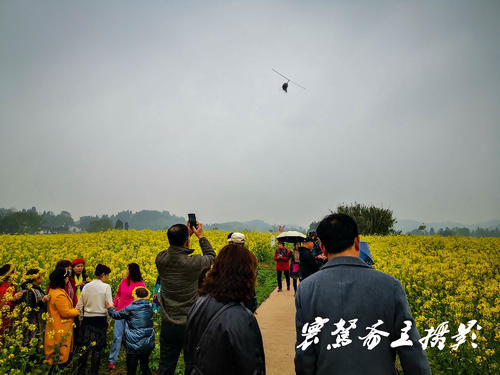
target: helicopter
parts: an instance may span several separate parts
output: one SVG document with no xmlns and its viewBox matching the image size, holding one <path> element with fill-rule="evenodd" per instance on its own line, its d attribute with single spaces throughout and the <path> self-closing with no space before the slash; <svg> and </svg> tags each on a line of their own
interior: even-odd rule
<svg viewBox="0 0 500 375">
<path fill-rule="evenodd" d="M 287 81 L 283 83 L 282 88 L 282 89 L 285 93 L 289 92 L 287 91 L 288 89 L 289 83 L 292 83 L 301 88 L 305 90 L 305 87 L 304 87 L 297 83 L 293 81 L 278 71 L 273 68 L 272 70 L 279 75 L 286 79 Z"/>
</svg>

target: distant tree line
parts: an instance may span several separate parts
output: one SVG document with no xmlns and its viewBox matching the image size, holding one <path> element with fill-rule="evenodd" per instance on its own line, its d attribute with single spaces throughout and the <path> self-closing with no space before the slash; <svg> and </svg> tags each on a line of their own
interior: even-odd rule
<svg viewBox="0 0 500 375">
<path fill-rule="evenodd" d="M 410 232 L 407 234 L 416 235 L 423 235 L 428 236 L 437 235 L 446 237 L 449 236 L 455 236 L 478 237 L 500 237 L 500 229 L 499 227 L 492 229 L 479 227 L 472 230 L 466 227 L 440 228 L 436 231 L 432 226 L 428 231 L 425 226 L 421 226 L 421 227 Z"/>
<path fill-rule="evenodd" d="M 43 221 L 42 217 L 37 213 L 35 208 L 27 210 L 25 209 L 19 212 L 11 210 L 0 209 L 0 233 L 8 234 L 25 233 L 35 233 L 39 230 L 42 225 Z"/>
<path fill-rule="evenodd" d="M 73 219 L 71 213 L 67 211 L 61 211 L 58 215 L 49 210 L 39 214 L 34 206 L 30 209 L 24 209 L 20 211 L 13 209 L 8 209 L 0 208 L 0 234 L 46 233 L 68 233 L 84 231 L 85 232 L 99 232 L 114 229 L 150 229 L 154 230 L 165 229 L 176 223 L 181 223 L 185 222 L 185 218 L 172 215 L 167 211 L 155 211 L 145 210 L 134 213 L 131 211 L 123 211 L 111 216 L 106 215 L 98 216 L 82 216 L 77 222 Z"/>
</svg>

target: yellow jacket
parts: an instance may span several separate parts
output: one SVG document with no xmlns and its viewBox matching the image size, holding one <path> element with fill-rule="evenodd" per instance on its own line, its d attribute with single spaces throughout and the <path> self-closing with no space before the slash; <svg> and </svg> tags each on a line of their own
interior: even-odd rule
<svg viewBox="0 0 500 375">
<path fill-rule="evenodd" d="M 45 332 L 45 340 L 44 344 L 45 356 L 49 364 L 53 364 L 53 357 L 59 353 L 59 357 L 57 363 L 60 364 L 67 362 L 72 351 L 73 347 L 73 326 L 74 318 L 79 315 L 79 311 L 73 307 L 73 301 L 64 289 L 56 288 L 58 289 L 50 289 L 48 293 L 51 297 L 47 305 L 48 317 Z"/>
</svg>

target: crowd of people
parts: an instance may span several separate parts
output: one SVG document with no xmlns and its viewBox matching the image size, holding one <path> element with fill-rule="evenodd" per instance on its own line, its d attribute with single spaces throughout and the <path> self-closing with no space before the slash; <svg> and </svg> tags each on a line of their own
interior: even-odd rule
<svg viewBox="0 0 500 375">
<path fill-rule="evenodd" d="M 320 269 L 326 263 L 327 257 L 321 251 L 319 244 L 320 242 L 317 236 L 316 232 L 310 232 L 306 238 L 297 240 L 294 244 L 294 249 L 291 251 L 285 247 L 285 243 L 281 241 L 278 242 L 278 247 L 275 253 L 274 258 L 276 265 L 278 288 L 278 292 L 282 292 L 282 279 L 284 274 L 287 286 L 287 290 L 290 290 L 290 280 L 291 278 L 295 295 L 297 291 L 298 281 L 302 281 Z"/>
<path fill-rule="evenodd" d="M 43 337 L 44 356 L 47 363 L 52 365 L 51 372 L 57 368 L 64 369 L 74 357 L 77 375 L 86 374 L 88 358 L 90 357 L 90 374 L 97 374 L 101 363 L 102 354 L 107 342 L 106 336 L 109 325 L 109 317 L 117 320 L 114 326 L 114 338 L 109 358 L 109 368 L 113 368 L 119 353 L 122 340 L 124 338 L 127 357 L 127 373 L 135 374 L 139 362 L 143 374 L 151 374 L 148 364 L 148 357 L 154 347 L 153 311 L 149 301 L 149 292 L 146 288 L 139 267 L 136 263 L 130 263 L 127 267 L 127 275 L 121 282 L 113 300 L 111 287 L 107 282 L 112 269 L 100 263 L 95 267 L 94 280 L 89 280 L 85 270 L 85 260 L 76 258 L 73 262 L 66 260 L 59 261 L 49 277 L 49 284 L 46 294 L 42 289 L 43 275 L 41 269 L 29 269 L 22 278 L 21 290 L 17 291 L 12 281 L 16 276 L 16 269 L 11 263 L 0 267 L 0 308 L 2 312 L 2 320 L 0 328 L 0 343 L 5 342 L 5 337 L 12 328 L 14 317 L 8 314 L 17 306 L 21 307 L 27 319 L 24 341 L 27 346 L 33 338 Z"/>
<path fill-rule="evenodd" d="M 112 270 L 104 264 L 96 265 L 93 281 L 87 276 L 84 259 L 61 260 L 50 274 L 47 294 L 42 289 L 43 275 L 40 269 L 29 269 L 24 276 L 21 290 L 17 292 L 12 282 L 16 272 L 14 265 L 7 264 L 0 268 L 0 308 L 3 312 L 23 303 L 28 310 L 28 320 L 32 328 L 25 336 L 25 340 L 43 335 L 45 360 L 55 368 L 65 368 L 74 357 L 78 374 L 85 374 L 90 356 L 90 374 L 97 374 L 102 361 L 110 319 L 116 319 L 107 368 L 114 369 L 123 341 L 126 352 L 127 374 L 135 374 L 139 366 L 143 374 L 151 374 L 149 359 L 155 344 L 153 317 L 155 311 L 161 314 L 159 375 L 174 375 L 180 353 L 184 351 L 185 375 L 223 374 L 263 375 L 266 371 L 263 341 L 254 313 L 257 305 L 255 294 L 257 258 L 245 245 L 245 235 L 232 232 L 228 237 L 228 244 L 216 254 L 204 233 L 202 223 L 190 227 L 189 223 L 172 225 L 167 232 L 170 247 L 157 255 L 155 261 L 159 276 L 154 291 L 154 302 L 150 303 L 150 292 L 144 284 L 139 265 L 131 262 L 127 267 L 127 275 L 120 283 L 114 297 L 108 279 Z M 322 220 L 316 233 L 311 233 L 290 251 L 280 242 L 275 254 L 278 292 L 282 292 L 282 277 L 284 273 L 288 291 L 292 277 L 297 311 L 296 319 L 297 337 L 295 364 L 297 374 L 368 373 L 395 373 L 394 360 L 397 351 L 405 373 L 431 374 L 425 352 L 416 346 L 397 348 L 386 346 L 377 352 L 358 353 L 354 348 L 344 353 L 340 351 L 329 353 L 311 344 L 306 351 L 301 343 L 305 337 L 303 326 L 328 312 L 337 317 L 348 311 L 368 320 L 378 313 L 390 320 L 390 334 L 397 336 L 406 321 L 414 323 L 409 335 L 414 341 L 419 338 L 404 292 L 399 281 L 372 268 L 359 258 L 359 239 L 356 222 L 346 215 L 333 214 Z M 13 325 L 8 314 L 2 313 L 0 341 Z M 202 254 L 191 254 L 190 243 L 193 234 L 198 238 Z M 364 288 L 371 289 L 371 294 L 365 293 Z M 43 319 L 44 311 L 49 317 Z"/>
</svg>

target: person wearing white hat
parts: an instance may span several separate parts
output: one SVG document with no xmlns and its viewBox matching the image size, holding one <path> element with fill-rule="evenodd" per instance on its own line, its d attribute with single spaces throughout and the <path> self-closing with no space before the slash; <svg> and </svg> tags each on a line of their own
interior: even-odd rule
<svg viewBox="0 0 500 375">
<path fill-rule="evenodd" d="M 239 232 L 233 232 L 228 235 L 228 243 L 231 244 L 236 244 L 245 245 L 245 235 Z"/>
</svg>

